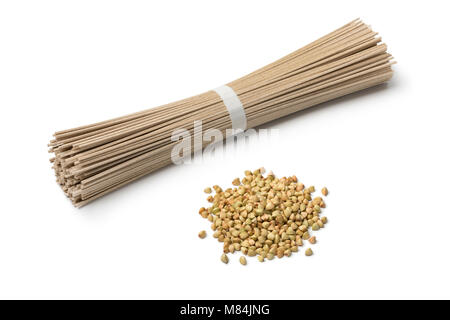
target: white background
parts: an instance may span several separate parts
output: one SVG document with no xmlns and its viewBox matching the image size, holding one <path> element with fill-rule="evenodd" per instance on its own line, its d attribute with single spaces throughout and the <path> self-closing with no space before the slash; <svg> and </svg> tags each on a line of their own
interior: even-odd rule
<svg viewBox="0 0 450 320">
<path fill-rule="evenodd" d="M 198 298 L 299 299 L 322 298 L 450 298 L 449 181 L 449 109 L 448 9 L 445 1 L 192 1 L 17 1 L 0 1 L 0 100 L 1 120 L 0 298 Z M 271 62 L 358 17 L 379 32 L 398 62 L 393 80 L 388 85 L 358 93 L 294 115 L 262 127 L 279 129 L 280 141 L 273 145 L 255 147 L 238 158 L 198 165 L 165 168 L 79 210 L 72 206 L 55 183 L 46 146 L 53 132 L 118 116 L 187 97 L 221 85 Z M 330 191 L 325 212 L 330 222 L 319 234 L 314 257 L 304 257 L 304 249 L 290 258 L 261 263 L 252 257 L 245 268 L 238 263 L 238 255 L 231 256 L 228 266 L 220 262 L 221 244 L 212 238 L 208 223 L 197 214 L 199 207 L 206 205 L 204 187 L 216 184 L 226 187 L 246 169 L 253 169 L 264 166 L 279 175 L 296 174 L 306 185 L 327 186 Z M 196 234 L 203 229 L 208 230 L 209 238 L 200 241 Z"/>
</svg>

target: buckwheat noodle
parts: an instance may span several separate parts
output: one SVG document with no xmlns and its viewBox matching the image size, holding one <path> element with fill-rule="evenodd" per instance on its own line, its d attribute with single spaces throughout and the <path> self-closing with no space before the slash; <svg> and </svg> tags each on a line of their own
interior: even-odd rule
<svg viewBox="0 0 450 320">
<path fill-rule="evenodd" d="M 203 131 L 214 128 L 223 132 L 231 127 L 230 116 L 220 96 L 215 91 L 208 91 L 199 95 L 158 107 L 97 123 L 57 132 L 49 145 L 51 151 L 55 156 L 51 159 L 58 183 L 76 207 L 80 207 L 133 181 L 171 163 L 171 151 L 176 142 L 171 140 L 172 131 L 182 127 L 193 135 L 194 120 L 202 120 Z M 227 84 L 238 96 L 244 108 L 247 119 L 247 127 L 251 128 L 321 103 L 367 88 L 386 82 L 392 77 L 392 56 L 386 52 L 387 47 L 370 27 L 357 19 L 302 48 L 254 72 Z"/>
</svg>

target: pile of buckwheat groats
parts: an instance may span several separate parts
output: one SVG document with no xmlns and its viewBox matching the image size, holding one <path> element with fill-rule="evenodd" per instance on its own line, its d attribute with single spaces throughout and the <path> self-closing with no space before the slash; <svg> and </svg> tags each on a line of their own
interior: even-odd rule
<svg viewBox="0 0 450 320">
<path fill-rule="evenodd" d="M 213 186 L 216 195 L 209 195 L 207 201 L 213 204 L 208 208 L 200 207 L 199 214 L 212 223 L 211 228 L 214 232 L 213 237 L 223 244 L 223 254 L 220 260 L 227 264 L 229 260 L 227 254 L 239 251 L 250 257 L 256 256 L 260 262 L 271 260 L 276 256 L 280 258 L 290 256 L 292 252 L 298 252 L 299 247 L 303 246 L 303 241 L 307 241 L 311 244 L 316 244 L 316 237 L 310 235 L 310 229 L 317 231 L 324 227 L 327 222 L 327 217 L 320 217 L 321 211 L 326 205 L 321 197 L 313 197 L 312 193 L 316 191 L 313 186 L 307 188 L 299 182 L 296 176 L 277 178 L 271 171 L 264 177 L 264 167 L 254 171 L 245 171 L 245 176 L 241 181 L 238 177 L 231 182 L 235 187 L 224 190 L 218 186 Z M 241 256 L 239 260 L 242 265 L 248 264 L 245 256 Z M 305 256 L 311 256 L 314 252 L 309 248 L 305 250 Z M 198 235 L 202 239 L 206 237 L 206 231 L 202 230 Z M 213 190 L 208 187 L 203 192 L 210 194 Z M 322 193 L 325 197 L 328 193 L 327 188 L 323 188 Z"/>
</svg>

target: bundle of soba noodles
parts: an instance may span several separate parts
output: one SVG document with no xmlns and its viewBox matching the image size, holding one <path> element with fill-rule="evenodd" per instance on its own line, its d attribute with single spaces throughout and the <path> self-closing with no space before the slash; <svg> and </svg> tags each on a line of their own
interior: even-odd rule
<svg viewBox="0 0 450 320">
<path fill-rule="evenodd" d="M 54 155 L 51 160 L 58 182 L 65 193 L 78 208 L 137 179 L 171 163 L 171 150 L 177 142 L 170 138 L 175 129 L 183 128 L 194 134 L 194 121 L 201 120 L 203 132 L 209 129 L 217 129 L 223 132 L 228 129 L 238 127 L 243 130 L 251 128 L 335 98 L 386 82 L 392 77 L 392 56 L 386 52 L 387 47 L 370 27 L 359 20 L 355 20 L 333 32 L 294 52 L 252 73 L 229 83 L 225 86 L 186 99 L 121 117 L 72 129 L 56 132 L 49 146 Z"/>
</svg>

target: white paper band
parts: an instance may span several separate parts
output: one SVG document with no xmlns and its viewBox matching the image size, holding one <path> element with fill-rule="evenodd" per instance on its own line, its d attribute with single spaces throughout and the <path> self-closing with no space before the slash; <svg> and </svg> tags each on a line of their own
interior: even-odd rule
<svg viewBox="0 0 450 320">
<path fill-rule="evenodd" d="M 245 131 L 247 128 L 247 120 L 244 108 L 240 100 L 232 88 L 226 85 L 222 85 L 224 86 L 219 87 L 213 90 L 221 97 L 227 109 L 232 123 L 232 130 L 240 130 Z"/>
</svg>

